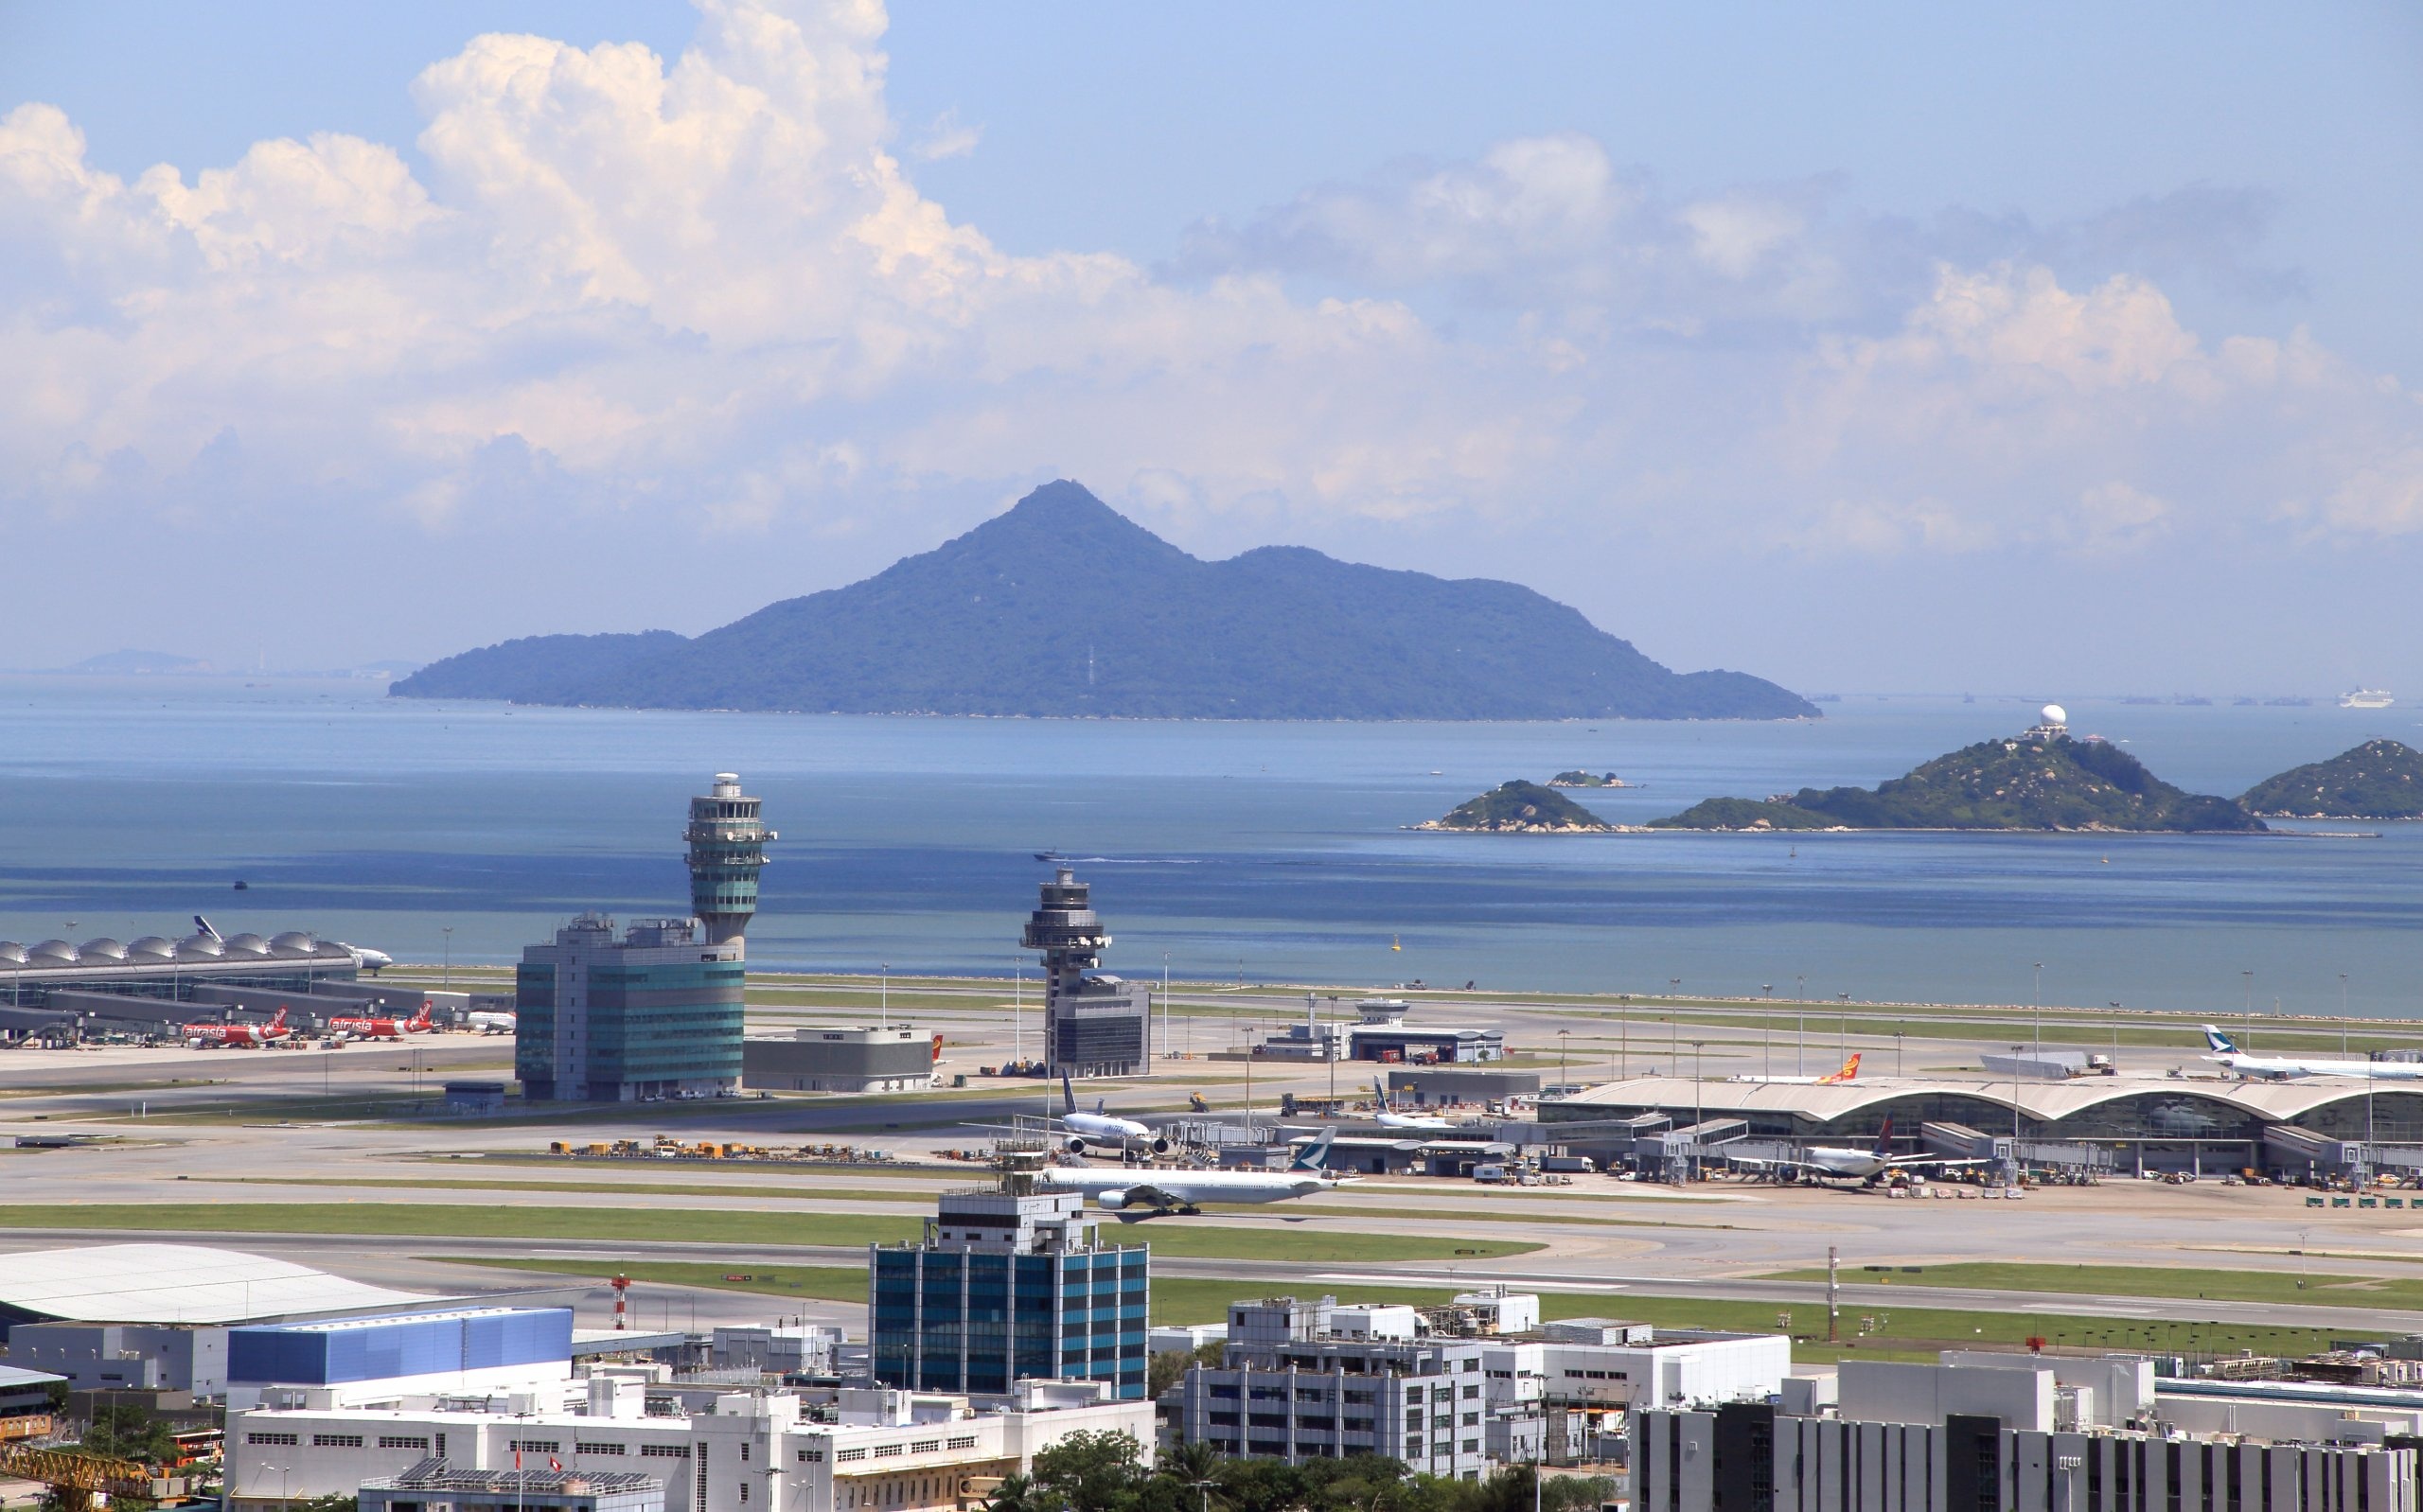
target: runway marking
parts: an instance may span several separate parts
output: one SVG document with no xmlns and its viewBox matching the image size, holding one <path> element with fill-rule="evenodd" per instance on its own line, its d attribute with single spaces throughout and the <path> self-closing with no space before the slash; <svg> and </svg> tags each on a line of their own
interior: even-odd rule
<svg viewBox="0 0 2423 1512">
<path fill-rule="evenodd" d="M 2150 1310 L 2100 1304 L 2044 1302 L 2020 1304 L 2017 1310 L 2021 1311 L 2152 1319 L 2155 1315 Z"/>
</svg>

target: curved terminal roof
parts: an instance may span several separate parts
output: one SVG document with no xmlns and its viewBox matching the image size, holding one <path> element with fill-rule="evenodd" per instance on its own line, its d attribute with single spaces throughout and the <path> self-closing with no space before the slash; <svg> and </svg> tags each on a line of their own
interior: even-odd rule
<svg viewBox="0 0 2423 1512">
<path fill-rule="evenodd" d="M 281 1259 L 208 1246 L 162 1243 L 128 1243 L 18 1252 L 0 1256 L 0 1310 L 49 1319 L 85 1323 L 221 1324 L 425 1306 L 439 1298 L 370 1286 Z"/>
<path fill-rule="evenodd" d="M 1968 1081 L 1929 1078 L 1864 1078 L 1854 1082 L 1822 1085 L 1703 1081 L 1673 1077 L 1650 1077 L 1604 1084 L 1559 1101 L 1552 1106 L 1598 1105 L 1609 1109 L 1696 1107 L 1714 1116 L 1758 1112 L 1786 1115 L 1828 1123 L 1899 1098 L 1933 1095 L 1968 1097 L 2009 1107 L 2014 1103 L 2013 1081 Z M 2274 1122 L 2291 1120 L 2335 1101 L 2364 1097 L 2368 1090 L 2423 1092 L 2423 1084 L 2379 1084 L 2350 1078 L 2316 1077 L 2289 1081 L 2259 1081 L 2210 1077 L 2090 1076 L 2059 1081 L 2019 1081 L 2015 1099 L 2022 1115 L 2048 1122 L 2072 1116 L 2106 1103 L 2152 1095 L 2189 1096 L 2208 1099 Z"/>
</svg>

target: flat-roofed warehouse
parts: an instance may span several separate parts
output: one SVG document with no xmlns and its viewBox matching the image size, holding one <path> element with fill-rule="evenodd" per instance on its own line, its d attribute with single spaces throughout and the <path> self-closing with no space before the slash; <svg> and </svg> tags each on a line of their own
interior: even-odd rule
<svg viewBox="0 0 2423 1512">
<path fill-rule="evenodd" d="M 924 1089 L 934 1085 L 941 1036 L 911 1026 L 805 1029 L 787 1037 L 752 1037 L 742 1041 L 742 1084 L 745 1089 L 859 1093 Z"/>
<path fill-rule="evenodd" d="M 1605 1124 L 1644 1116 L 1663 1116 L 1677 1125 L 1739 1118 L 1749 1139 L 1866 1144 L 1891 1119 L 1897 1147 L 1916 1150 L 1924 1124 L 1955 1125 L 1994 1137 L 2015 1136 L 2027 1143 L 2106 1146 L 2121 1169 L 2219 1171 L 2245 1169 L 2305 1170 L 2308 1157 L 2286 1152 L 2311 1145 L 2368 1147 L 2377 1164 L 2423 1164 L 2423 1090 L 2391 1089 L 2353 1079 L 2316 1077 L 2290 1081 L 2250 1081 L 2207 1078 L 2098 1076 L 2060 1081 L 1883 1078 L 1829 1085 L 1704 1081 L 1674 1077 L 1634 1078 L 1540 1104 L 1536 1116 L 1545 1135 L 1554 1139 L 1559 1125 Z"/>
</svg>

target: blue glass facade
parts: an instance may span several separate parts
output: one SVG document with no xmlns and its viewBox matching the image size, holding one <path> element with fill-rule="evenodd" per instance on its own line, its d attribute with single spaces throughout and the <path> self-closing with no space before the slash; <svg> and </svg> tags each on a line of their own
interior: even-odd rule
<svg viewBox="0 0 2423 1512">
<path fill-rule="evenodd" d="M 742 1067 L 745 968 L 740 942 L 714 945 L 699 941 L 689 921 L 641 921 L 617 940 L 611 921 L 592 914 L 558 931 L 553 944 L 527 946 L 516 975 L 516 1073 L 531 1099 L 628 1101 L 672 1095 L 707 1095 L 737 1088 Z"/>
<path fill-rule="evenodd" d="M 1017 1379 L 1089 1379 L 1110 1382 L 1120 1398 L 1140 1398 L 1144 1395 L 1149 1299 L 1149 1251 L 1144 1245 L 1069 1253 L 1005 1253 L 920 1246 L 873 1249 L 870 1269 L 870 1327 L 875 1376 L 882 1384 L 898 1388 L 982 1394 L 1002 1393 Z"/>
</svg>

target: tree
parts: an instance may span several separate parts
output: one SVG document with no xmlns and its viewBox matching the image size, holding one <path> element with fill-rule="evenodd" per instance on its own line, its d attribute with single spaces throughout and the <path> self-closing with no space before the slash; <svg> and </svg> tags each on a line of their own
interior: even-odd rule
<svg viewBox="0 0 2423 1512">
<path fill-rule="evenodd" d="M 1141 1465 L 1141 1448 L 1133 1436 L 1124 1433 L 1083 1432 L 1072 1433 L 1034 1456 L 1031 1479 L 1047 1497 L 1046 1505 L 1065 1506 L 1072 1512 L 1125 1512 L 1132 1504 L 1145 1476 Z"/>
<path fill-rule="evenodd" d="M 96 1407 L 91 1426 L 80 1442 L 84 1452 L 102 1457 L 133 1460 L 150 1464 L 174 1461 L 176 1450 L 170 1427 L 138 1403 L 107 1403 Z"/>
</svg>

